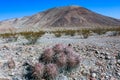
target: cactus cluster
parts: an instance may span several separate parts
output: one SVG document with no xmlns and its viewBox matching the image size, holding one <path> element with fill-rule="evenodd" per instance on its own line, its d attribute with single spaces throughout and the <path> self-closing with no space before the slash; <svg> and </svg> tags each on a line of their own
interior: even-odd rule
<svg viewBox="0 0 120 80">
<path fill-rule="evenodd" d="M 41 55 L 39 59 L 39 63 L 37 63 L 33 66 L 32 66 L 33 68 L 31 72 L 30 70 L 31 74 L 28 76 L 33 76 L 30 78 L 33 78 L 33 80 L 39 80 L 43 79 L 47 80 L 51 80 L 55 79 L 56 76 L 60 73 L 66 72 L 74 68 L 79 65 L 80 61 L 80 56 L 76 53 L 75 52 L 71 45 L 65 46 L 62 44 L 56 44 L 53 48 L 49 48 L 44 50 L 43 54 Z"/>
</svg>

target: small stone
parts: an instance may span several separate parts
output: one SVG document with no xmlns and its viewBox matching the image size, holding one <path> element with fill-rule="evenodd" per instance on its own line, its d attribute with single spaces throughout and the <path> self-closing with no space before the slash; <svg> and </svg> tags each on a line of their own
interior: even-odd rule
<svg viewBox="0 0 120 80">
<path fill-rule="evenodd" d="M 90 78 L 90 80 L 98 80 L 95 78 Z"/>
<path fill-rule="evenodd" d="M 0 78 L 0 80 L 9 80 L 11 79 L 4 78 Z"/>
<path fill-rule="evenodd" d="M 110 77 L 106 75 L 107 76 L 105 76 L 107 80 L 108 78 Z"/>
<path fill-rule="evenodd" d="M 17 78 L 12 78 L 12 80 L 20 80 Z"/>
<path fill-rule="evenodd" d="M 68 79 L 65 75 L 61 74 L 55 79 L 58 80 L 68 80 Z"/>
<path fill-rule="evenodd" d="M 111 76 L 110 80 L 118 80 L 116 78 L 112 77 Z"/>
<path fill-rule="evenodd" d="M 96 77 L 96 73 L 92 73 L 91 77 L 92 76 L 94 79 Z"/>
<path fill-rule="evenodd" d="M 120 76 L 120 72 L 116 73 Z"/>
<path fill-rule="evenodd" d="M 11 58 L 8 62 L 8 67 L 11 69 L 15 68 L 15 63 L 13 59 Z"/>
<path fill-rule="evenodd" d="M 107 55 L 106 54 L 105 59 L 109 60 L 110 58 L 111 60 L 111 56 Z"/>
<path fill-rule="evenodd" d="M 118 58 L 117 63 L 120 64 L 120 59 L 119 60 Z"/>
</svg>

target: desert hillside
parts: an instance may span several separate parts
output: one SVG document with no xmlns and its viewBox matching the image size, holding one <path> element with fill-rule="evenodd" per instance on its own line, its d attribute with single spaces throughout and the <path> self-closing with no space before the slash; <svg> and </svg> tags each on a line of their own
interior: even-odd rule
<svg viewBox="0 0 120 80">
<path fill-rule="evenodd" d="M 12 28 L 18 28 L 29 29 L 27 28 L 31 29 L 35 28 L 39 29 L 44 28 L 60 28 L 58 27 L 70 28 L 70 27 L 74 29 L 74 27 L 82 28 L 87 27 L 87 28 L 94 27 L 92 28 L 101 27 L 103 28 L 104 27 L 110 28 L 108 27 L 116 27 L 120 26 L 120 20 L 113 18 L 102 15 L 94 12 L 83 7 L 75 6 L 66 6 L 64 7 L 58 7 L 46 10 L 47 11 L 40 12 L 31 16 L 27 16 L 27 17 L 11 19 L 3 21 L 0 22 L 0 29 L 6 28 L 4 29 L 6 30 Z"/>
</svg>

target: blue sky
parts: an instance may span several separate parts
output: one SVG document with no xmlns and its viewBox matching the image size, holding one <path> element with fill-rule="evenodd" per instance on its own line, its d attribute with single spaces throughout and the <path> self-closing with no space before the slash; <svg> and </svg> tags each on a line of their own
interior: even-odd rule
<svg viewBox="0 0 120 80">
<path fill-rule="evenodd" d="M 39 12 L 46 10 L 50 8 L 62 6 L 77 5 L 84 7 L 98 13 L 108 16 L 120 19 L 120 0 L 0 0 L 0 20 L 3 20 L 13 18 L 18 18 L 20 17 L 32 15 Z"/>
</svg>

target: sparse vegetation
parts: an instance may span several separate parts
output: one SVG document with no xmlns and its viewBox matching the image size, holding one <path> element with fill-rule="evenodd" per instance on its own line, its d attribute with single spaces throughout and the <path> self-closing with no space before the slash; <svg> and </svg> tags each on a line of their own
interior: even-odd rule
<svg viewBox="0 0 120 80">
<path fill-rule="evenodd" d="M 41 31 L 37 32 L 24 32 L 16 33 L 23 36 L 28 40 L 29 40 L 29 44 L 34 44 L 37 40 L 38 38 L 45 34 L 45 32 L 44 31 Z"/>
<path fill-rule="evenodd" d="M 15 33 L 2 33 L 4 34 L 0 34 L 0 37 L 6 38 L 13 37 L 17 34 Z"/>
<path fill-rule="evenodd" d="M 105 34 L 106 32 L 111 31 L 117 31 L 117 34 L 120 35 L 120 27 L 115 27 L 117 28 L 91 28 L 87 29 L 89 28 L 85 29 L 81 29 L 75 30 L 71 29 L 67 30 L 69 29 L 63 29 L 65 30 L 61 29 L 61 30 L 50 31 L 48 32 L 52 33 L 57 37 L 61 37 L 63 35 L 67 35 L 72 36 L 76 35 L 74 34 L 81 35 L 85 38 L 86 38 L 92 34 L 90 33 L 97 33 L 99 35 Z M 23 36 L 30 42 L 27 44 L 35 44 L 39 37 L 40 37 L 46 33 L 46 31 L 32 32 L 34 31 L 30 31 L 26 32 L 20 32 L 14 33 L 16 32 L 12 33 L 13 32 L 9 33 L 0 34 L 0 37 L 5 38 L 12 38 L 13 39 L 14 37 L 14 41 L 16 41 L 19 35 Z"/>
<path fill-rule="evenodd" d="M 10 37 L 18 39 L 16 38 L 20 35 L 25 37 L 29 42 L 28 44 L 34 44 L 37 40 L 38 38 L 45 34 L 45 31 L 34 32 L 30 31 L 29 32 L 25 32 L 13 33 L 8 33 L 0 34 L 0 37 L 7 38 L 12 38 Z"/>
<path fill-rule="evenodd" d="M 117 28 L 91 28 L 83 29 L 73 30 L 75 29 L 71 30 L 73 29 L 67 30 L 65 29 L 64 31 L 63 29 L 61 30 L 52 31 L 52 33 L 54 33 L 56 37 L 59 37 L 64 34 L 67 35 L 73 36 L 77 33 L 79 35 L 83 35 L 84 38 L 88 38 L 86 37 L 90 36 L 90 34 L 91 32 L 96 33 L 99 35 L 104 34 L 108 31 L 117 31 L 119 35 L 120 33 L 120 27 L 115 27 Z"/>
<path fill-rule="evenodd" d="M 60 33 L 55 33 L 53 34 L 57 37 L 61 37 L 63 35 Z"/>
<path fill-rule="evenodd" d="M 81 32 L 85 39 L 86 38 L 90 35 L 90 30 L 86 29 L 82 29 Z"/>
</svg>

